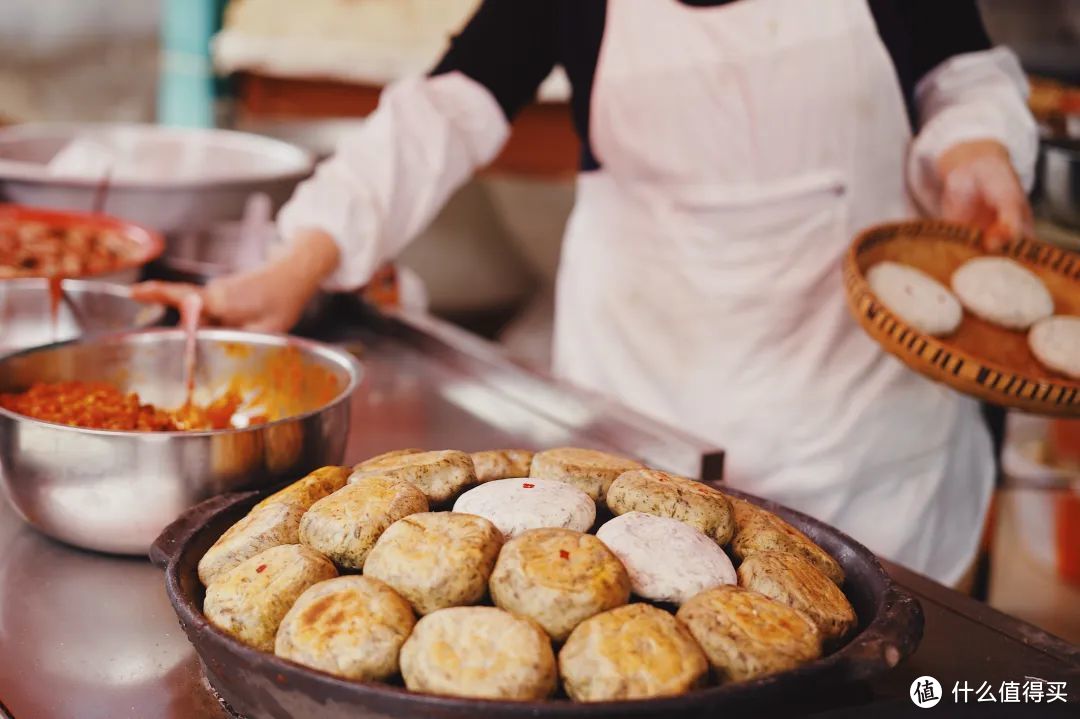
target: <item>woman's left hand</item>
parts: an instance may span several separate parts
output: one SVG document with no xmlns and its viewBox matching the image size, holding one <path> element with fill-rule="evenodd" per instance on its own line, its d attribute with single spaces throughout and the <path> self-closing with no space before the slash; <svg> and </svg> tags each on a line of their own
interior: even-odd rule
<svg viewBox="0 0 1080 719">
<path fill-rule="evenodd" d="M 984 241 L 988 251 L 999 251 L 1007 242 L 1033 234 L 1032 211 L 1019 179 L 1011 163 L 1008 151 L 1001 143 L 991 140 L 977 140 L 957 144 L 942 154 L 937 163 L 937 172 L 942 186 L 941 209 L 942 218 L 977 226 L 984 230 Z"/>
</svg>

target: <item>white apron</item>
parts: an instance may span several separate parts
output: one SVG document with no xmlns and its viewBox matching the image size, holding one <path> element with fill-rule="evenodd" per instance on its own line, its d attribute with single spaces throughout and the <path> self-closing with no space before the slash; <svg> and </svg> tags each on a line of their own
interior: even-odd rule
<svg viewBox="0 0 1080 719">
<path fill-rule="evenodd" d="M 576 208 L 567 229 L 558 284 L 555 355 L 560 375 L 718 443 L 728 451 L 727 477 L 730 484 L 780 501 L 838 526 L 879 553 L 947 583 L 957 580 L 972 560 L 991 491 L 992 459 L 989 439 L 974 402 L 913 374 L 866 337 L 846 312 L 840 274 L 841 257 L 856 230 L 869 224 L 914 214 L 903 177 L 910 132 L 896 75 L 864 0 L 747 0 L 712 8 L 693 8 L 671 0 L 609 0 L 605 33 L 594 83 L 589 138 L 603 169 L 580 176 Z"/>
</svg>

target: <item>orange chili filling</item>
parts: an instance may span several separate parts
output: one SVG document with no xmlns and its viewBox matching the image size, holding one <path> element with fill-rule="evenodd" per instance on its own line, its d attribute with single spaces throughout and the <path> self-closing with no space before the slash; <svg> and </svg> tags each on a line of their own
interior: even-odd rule
<svg viewBox="0 0 1080 719">
<path fill-rule="evenodd" d="M 137 392 L 125 393 L 115 386 L 104 382 L 67 381 L 52 383 L 37 383 L 22 393 L 0 394 L 0 407 L 40 420 L 93 429 L 137 431 L 163 431 L 225 429 L 232 427 L 232 419 L 243 400 L 238 393 L 229 391 L 206 407 L 189 404 L 176 410 L 167 410 L 141 402 Z M 250 425 L 265 422 L 266 417 L 254 417 L 249 420 Z"/>
</svg>

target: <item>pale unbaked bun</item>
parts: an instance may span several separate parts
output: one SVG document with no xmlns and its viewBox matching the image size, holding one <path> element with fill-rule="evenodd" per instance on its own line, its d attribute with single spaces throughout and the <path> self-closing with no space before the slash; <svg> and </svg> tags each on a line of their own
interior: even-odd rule
<svg viewBox="0 0 1080 719">
<path fill-rule="evenodd" d="M 364 681 L 382 680 L 397 674 L 399 650 L 410 634 L 416 621 L 408 602 L 382 582 L 369 577 L 351 575 L 326 580 L 311 586 L 302 593 L 282 620 L 277 632 L 274 651 L 280 657 L 345 678 Z"/>
<path fill-rule="evenodd" d="M 734 516 L 730 501 L 724 494 L 703 483 L 656 470 L 631 470 L 620 475 L 608 490 L 606 502 L 610 510 L 617 515 L 633 511 L 679 520 L 699 530 L 721 544 L 728 544 L 735 531 Z"/>
<path fill-rule="evenodd" d="M 736 584 L 736 570 L 722 548 L 713 540 L 694 528 L 677 520 L 638 512 L 630 512 L 610 520 L 599 528 L 596 535 L 618 558 L 627 569 L 633 593 L 641 597 L 655 601 L 681 604 L 705 589 L 726 584 Z"/>
<path fill-rule="evenodd" d="M 866 276 L 870 288 L 889 309 L 914 328 L 931 335 L 939 336 L 951 334 L 958 328 L 962 320 L 963 312 L 960 302 L 946 287 L 919 269 L 895 262 L 885 261 L 871 267 Z"/>
<path fill-rule="evenodd" d="M 570 485 L 555 481 L 525 478 L 490 481 L 460 495 L 454 506 L 454 511 L 482 516 L 491 521 L 509 539 L 531 529 L 557 527 L 587 532 L 595 521 L 596 505 L 585 493 Z"/>
<path fill-rule="evenodd" d="M 420 619 L 402 649 L 400 657 L 401 672 L 407 688 L 412 691 L 489 699 L 534 700 L 545 698 L 554 691 L 556 683 L 556 664 L 549 638 L 535 622 L 492 607 L 475 606 L 442 609 Z"/>
<path fill-rule="evenodd" d="M 638 699 L 677 695 L 693 689 L 705 679 L 708 669 L 706 656 L 689 631 L 674 615 L 645 603 L 634 603 L 591 617 L 576 628 L 559 653 L 559 669 L 567 694 L 573 699 L 580 702 Z"/>
<path fill-rule="evenodd" d="M 821 636 L 815 625 L 801 612 L 761 594 L 734 586 L 722 586 L 705 591 L 692 598 L 678 610 L 677 616 L 688 628 L 706 654 L 718 680 L 722 682 L 747 680 L 791 669 L 821 656 Z"/>
<path fill-rule="evenodd" d="M 629 576 L 619 559 L 595 536 L 567 529 L 547 528 L 528 531 L 507 542 L 500 553 L 489 583 L 492 600 L 498 606 L 517 615 L 532 618 L 556 641 L 563 641 L 580 622 L 598 613 L 627 603 L 631 589 Z"/>
<path fill-rule="evenodd" d="M 612 482 L 621 474 L 626 471 L 643 468 L 640 463 L 620 456 L 590 449 L 564 447 L 539 452 L 534 455 L 530 470 L 530 477 L 564 482 L 576 487 L 586 493 L 595 501 L 603 501 Z"/>
<path fill-rule="evenodd" d="M 407 599 L 418 614 L 425 615 L 442 608 L 474 604 L 481 601 L 487 593 L 488 581 L 503 542 L 502 533 L 489 521 L 480 516 L 451 512 L 429 512 L 409 515 L 392 524 L 378 539 L 365 561 L 363 574 L 383 581 Z"/>
<path fill-rule="evenodd" d="M 415 453 L 407 450 L 397 454 L 388 453 L 364 462 L 360 468 L 355 470 L 348 480 L 350 484 L 361 482 L 370 477 L 391 477 L 408 481 L 422 490 L 430 504 L 439 505 L 451 500 L 467 487 L 477 484 L 472 461 L 468 454 L 455 450 L 432 451 Z"/>
<path fill-rule="evenodd" d="M 1054 301 L 1042 280 L 1033 272 L 1014 260 L 1001 257 L 977 257 L 966 262 L 953 273 L 951 280 L 952 288 L 964 307 L 982 319 L 1010 329 L 1025 330 L 1036 322 L 1054 314 Z"/>
<path fill-rule="evenodd" d="M 1031 329 L 1028 336 L 1029 346 L 1036 359 L 1048 368 L 1074 379 L 1080 379 L 1080 316 L 1057 315 L 1039 321 Z"/>
<path fill-rule="evenodd" d="M 300 594 L 312 585 L 337 576 L 336 568 L 326 557 L 302 545 L 291 544 L 272 547 L 257 554 L 217 577 L 206 589 L 203 608 L 204 615 L 211 624 L 249 646 L 269 652 L 274 650 L 275 636 L 280 622 Z"/>
</svg>

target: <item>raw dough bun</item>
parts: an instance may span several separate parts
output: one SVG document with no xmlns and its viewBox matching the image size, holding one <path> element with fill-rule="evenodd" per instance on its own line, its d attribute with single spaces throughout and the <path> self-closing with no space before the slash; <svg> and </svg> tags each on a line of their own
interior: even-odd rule
<svg viewBox="0 0 1080 719">
<path fill-rule="evenodd" d="M 706 656 L 689 631 L 676 617 L 665 611 L 644 603 L 633 603 L 592 617 L 576 627 L 559 654 L 559 669 L 567 694 L 576 701 L 585 702 L 650 698 L 682 694 L 702 683 L 708 671 Z"/>
<path fill-rule="evenodd" d="M 584 532 L 591 528 L 595 520 L 596 505 L 585 493 L 570 485 L 555 481 L 526 478 L 491 481 L 470 490 L 459 496 L 453 511 L 478 515 L 489 519 L 509 539 L 531 529 L 550 527 L 566 528 Z"/>
<path fill-rule="evenodd" d="M 931 335 L 940 336 L 952 334 L 960 325 L 963 315 L 962 306 L 949 289 L 927 274 L 914 267 L 890 261 L 876 263 L 866 274 L 870 288 L 889 309 L 914 328 Z"/>
<path fill-rule="evenodd" d="M 353 484 L 375 476 L 390 477 L 408 481 L 422 490 L 430 504 L 437 505 L 451 500 L 467 487 L 476 484 L 476 478 L 471 458 L 466 453 L 455 450 L 437 451 L 403 454 L 374 459 L 364 463 L 364 468 L 353 472 L 348 481 Z"/>
<path fill-rule="evenodd" d="M 533 452 L 528 450 L 512 449 L 505 450 L 490 450 L 472 453 L 471 455 L 478 483 L 484 483 L 495 480 L 528 477 L 533 456 Z"/>
<path fill-rule="evenodd" d="M 363 569 L 366 557 L 383 531 L 396 521 L 411 514 L 428 511 L 427 501 L 420 489 L 406 481 L 384 477 L 373 477 L 357 484 L 350 484 L 314 504 L 301 519 L 299 534 L 300 542 L 324 554 L 340 567 L 352 569 Z"/>
<path fill-rule="evenodd" d="M 761 552 L 748 557 L 738 568 L 739 584 L 745 588 L 756 591 L 804 613 L 817 627 L 825 641 L 832 643 L 843 639 L 857 625 L 857 617 L 853 608 L 842 591 L 819 570 L 799 556 L 782 552 Z"/>
<path fill-rule="evenodd" d="M 273 547 L 257 554 L 216 578 L 206 589 L 203 610 L 207 619 L 212 625 L 251 647 L 273 653 L 276 633 L 282 619 L 298 597 L 311 585 L 337 576 L 337 571 L 329 560 L 317 552 L 297 543 Z"/>
<path fill-rule="evenodd" d="M 277 632 L 274 651 L 279 657 L 344 678 L 365 681 L 383 680 L 397 674 L 399 651 L 412 630 L 416 621 L 408 602 L 385 584 L 368 576 L 339 576 L 311 586 L 302 593 L 282 620 Z"/>
<path fill-rule="evenodd" d="M 576 487 L 587 494 L 595 501 L 603 501 L 612 482 L 625 471 L 644 468 L 640 463 L 623 457 L 591 449 L 571 448 L 557 448 L 540 452 L 534 455 L 529 476 L 535 478 L 561 481 Z"/>
<path fill-rule="evenodd" d="M 503 542 L 503 535 L 490 521 L 479 516 L 452 512 L 411 514 L 392 524 L 380 537 L 366 559 L 364 574 L 384 581 L 409 601 L 417 613 L 423 615 L 448 607 L 476 604 L 484 598 L 491 573 Z"/>
<path fill-rule="evenodd" d="M 835 559 L 801 532 L 776 515 L 749 502 L 733 497 L 729 497 L 734 510 L 737 529 L 730 547 L 733 556 L 741 561 L 758 552 L 769 551 L 789 552 L 805 559 L 839 586 L 843 584 L 845 577 L 843 569 Z"/>
<path fill-rule="evenodd" d="M 271 547 L 298 543 L 299 528 L 305 508 L 295 505 L 278 503 L 254 508 L 244 517 L 226 531 L 203 556 L 198 563 L 198 575 L 203 584 L 208 586 L 218 577 L 247 559 Z"/>
<path fill-rule="evenodd" d="M 538 700 L 549 696 L 556 687 L 556 664 L 549 638 L 535 622 L 492 607 L 449 607 L 421 618 L 403 648 L 400 656 L 401 672 L 407 688 L 412 691 L 487 699 Z"/>
<path fill-rule="evenodd" d="M 405 456 L 417 454 L 424 452 L 424 450 L 416 448 L 407 448 L 388 451 L 365 460 L 353 466 L 353 472 L 362 472 L 374 468 L 378 468 L 391 460 L 395 460 Z"/>
<path fill-rule="evenodd" d="M 643 598 L 655 601 L 682 604 L 703 590 L 720 585 L 737 583 L 736 571 L 723 549 L 711 539 L 696 529 L 677 520 L 638 512 L 629 512 L 613 519 L 601 526 L 596 535 L 618 558 L 627 569 L 633 593 Z"/>
<path fill-rule="evenodd" d="M 528 531 L 507 542 L 500 553 L 489 583 L 492 600 L 499 607 L 515 614 L 533 619 L 556 641 L 563 641 L 580 622 L 598 613 L 625 604 L 630 597 L 631 583 L 626 570 L 616 556 L 595 536 L 567 529 L 547 528 Z"/>
<path fill-rule="evenodd" d="M 1053 298 L 1040 278 L 1033 272 L 1014 260 L 1001 257 L 977 257 L 966 262 L 953 273 L 951 281 L 952 288 L 964 307 L 982 319 L 1010 329 L 1025 330 L 1036 322 L 1053 314 L 1054 310 Z"/>
<path fill-rule="evenodd" d="M 1074 379 L 1080 379 L 1080 316 L 1057 315 L 1041 320 L 1034 325 L 1028 335 L 1029 346 L 1036 359 L 1048 368 Z"/>
<path fill-rule="evenodd" d="M 254 506 L 254 511 L 264 506 L 277 503 L 294 505 L 300 507 L 305 511 L 315 502 L 342 488 L 346 483 L 351 471 L 348 467 L 328 466 L 316 470 L 299 480 L 271 495 Z"/>
<path fill-rule="evenodd" d="M 802 613 L 761 594 L 733 586 L 721 586 L 702 592 L 691 599 L 679 609 L 676 616 L 686 625 L 707 656 L 719 682 L 743 681 L 791 669 L 821 656 L 821 636 L 815 625 Z"/>
<path fill-rule="evenodd" d="M 734 514 L 728 498 L 720 492 L 700 482 L 655 470 L 635 470 L 626 472 L 619 476 L 608 490 L 607 504 L 612 513 L 618 515 L 633 511 L 679 520 L 707 535 L 723 546 L 731 540 L 735 530 Z"/>
</svg>

